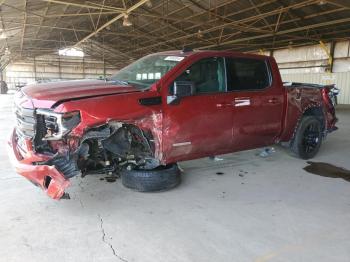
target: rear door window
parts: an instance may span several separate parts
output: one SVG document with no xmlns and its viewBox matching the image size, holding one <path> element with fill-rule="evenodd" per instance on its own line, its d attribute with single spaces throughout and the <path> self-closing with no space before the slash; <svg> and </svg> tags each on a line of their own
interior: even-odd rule
<svg viewBox="0 0 350 262">
<path fill-rule="evenodd" d="M 227 58 L 226 60 L 227 66 L 227 87 L 228 91 L 238 91 L 259 90 L 267 88 L 271 83 L 271 79 L 269 70 L 267 64 L 265 60 L 240 58 Z"/>
</svg>

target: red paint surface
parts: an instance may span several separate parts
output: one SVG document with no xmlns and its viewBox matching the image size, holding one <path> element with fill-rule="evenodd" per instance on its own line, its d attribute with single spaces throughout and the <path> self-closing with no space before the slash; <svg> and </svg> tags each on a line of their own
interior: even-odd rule
<svg viewBox="0 0 350 262">
<path fill-rule="evenodd" d="M 130 86 L 121 86 L 111 85 L 102 81 L 77 81 L 29 86 L 24 89 L 27 98 L 23 98 L 22 106 L 33 106 L 37 108 L 48 108 L 58 104 L 54 111 L 59 112 L 81 111 L 81 122 L 70 134 L 71 139 L 81 137 L 87 129 L 114 120 L 121 122 L 133 123 L 143 129 L 151 131 L 155 139 L 156 151 L 155 155 L 163 164 L 249 149 L 268 145 L 281 141 L 290 141 L 302 115 L 310 107 L 320 107 L 324 110 L 327 129 L 334 127 L 335 121 L 335 115 L 334 110 L 327 99 L 325 92 L 319 89 L 301 88 L 284 88 L 275 59 L 269 57 L 229 52 L 202 51 L 188 53 L 185 59 L 170 71 L 147 91 L 142 92 Z M 213 56 L 232 57 L 247 57 L 266 60 L 270 64 L 273 80 L 271 86 L 263 90 L 244 92 L 239 91 L 213 94 L 202 94 L 183 98 L 178 105 L 170 105 L 166 103 L 170 86 L 178 76 L 192 64 L 200 59 Z M 19 173 L 38 184 L 42 187 L 44 176 L 49 173 L 53 178 L 55 182 L 51 188 L 47 189 L 43 188 L 50 196 L 56 199 L 61 197 L 69 183 L 55 168 L 47 166 L 34 166 L 30 163 L 44 156 L 38 156 L 29 149 L 28 154 L 24 156 L 22 160 L 17 157 L 16 168 Z M 163 101 L 161 105 L 143 106 L 139 104 L 139 98 L 147 98 L 161 96 Z M 241 98 L 249 98 L 251 102 L 250 106 L 240 107 L 234 107 L 234 101 Z M 15 156 L 17 149 L 16 142 L 13 137 L 11 144 Z M 191 142 L 187 145 L 174 147 L 176 143 Z M 168 55 L 176 55 L 180 52 L 169 52 Z M 70 98 L 78 100 L 59 102 Z M 79 100 L 84 97 L 90 97 Z"/>
<path fill-rule="evenodd" d="M 57 102 L 62 100 L 69 99 L 73 99 L 85 97 L 98 96 L 105 95 L 127 93 L 140 91 L 132 86 L 119 86 L 114 84 L 110 82 L 106 82 L 102 80 L 75 80 L 73 81 L 67 81 L 29 85 L 23 88 L 23 93 L 32 99 L 34 105 L 39 108 L 44 106 L 45 107 L 50 107 Z"/>
</svg>

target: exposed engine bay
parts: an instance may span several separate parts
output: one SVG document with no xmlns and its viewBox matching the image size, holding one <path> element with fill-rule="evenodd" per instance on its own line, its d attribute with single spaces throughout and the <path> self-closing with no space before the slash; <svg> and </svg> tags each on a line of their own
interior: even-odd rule
<svg viewBox="0 0 350 262">
<path fill-rule="evenodd" d="M 52 156 L 50 160 L 35 164 L 44 165 L 54 165 L 67 179 L 79 175 L 85 176 L 91 174 L 117 174 L 122 168 L 132 169 L 136 167 L 140 169 L 153 169 L 160 165 L 159 161 L 154 157 L 155 146 L 151 131 L 145 131 L 134 125 L 115 121 L 111 121 L 106 124 L 96 127 L 91 128 L 85 132 L 84 137 L 77 137 L 68 133 L 79 124 L 80 120 L 79 112 L 66 114 L 58 114 L 51 111 L 37 110 L 36 118 L 36 133 L 33 141 L 35 152 Z"/>
</svg>

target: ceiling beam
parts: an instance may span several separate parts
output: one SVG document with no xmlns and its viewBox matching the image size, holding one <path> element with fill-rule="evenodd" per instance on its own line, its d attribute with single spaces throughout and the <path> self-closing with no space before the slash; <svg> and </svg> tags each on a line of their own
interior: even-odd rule
<svg viewBox="0 0 350 262">
<path fill-rule="evenodd" d="M 21 51 L 20 52 L 21 57 L 22 55 L 24 40 L 25 32 L 26 28 L 27 14 L 27 12 L 24 12 L 23 25 L 22 34 L 20 48 Z M 24 0 L 24 10 L 28 9 L 27 8 L 27 0 Z"/>
<path fill-rule="evenodd" d="M 344 7 L 348 9 L 350 9 L 350 2 L 348 1 L 332 0 L 325 0 L 329 3 L 335 5 L 339 7 Z"/>
<path fill-rule="evenodd" d="M 189 0 L 192 4 L 204 11 L 207 12 L 221 22 L 226 23 L 234 23 L 235 21 L 226 17 L 224 17 L 218 14 L 209 8 L 209 9 L 206 8 L 201 5 L 194 0 Z M 271 31 L 265 30 L 261 30 L 255 27 L 252 27 L 246 24 L 242 23 L 238 23 L 234 26 L 238 29 L 244 31 L 250 31 L 254 32 L 267 33 L 272 32 L 272 29 Z"/>
<path fill-rule="evenodd" d="M 233 43 L 237 43 L 245 41 L 259 39 L 269 37 L 276 35 L 287 35 L 296 32 L 304 31 L 304 30 L 317 28 L 327 26 L 333 25 L 341 23 L 348 23 L 350 22 L 350 18 L 343 18 L 345 19 L 341 19 L 330 21 L 324 22 L 310 25 L 297 28 L 294 28 L 277 32 L 274 34 L 268 34 L 260 35 L 237 39 L 221 43 L 220 46 L 229 44 Z M 201 49 L 207 49 L 219 46 L 217 45 L 207 45 L 209 46 L 205 46 L 198 48 Z"/>
<path fill-rule="evenodd" d="M 203 26 L 211 25 L 209 26 L 211 26 L 217 22 L 218 22 L 218 17 L 214 17 L 214 19 L 208 20 L 204 22 L 201 21 L 194 23 L 194 25 L 187 28 L 189 30 L 194 29 L 192 30 L 199 29 Z M 177 19 L 179 20 L 173 24 L 186 23 L 191 21 L 189 20 L 206 14 L 208 12 L 205 10 L 202 12 L 196 12 L 192 15 L 182 19 Z M 225 18 L 230 17 L 241 14 L 241 13 L 248 12 L 253 9 L 253 7 L 249 7 L 249 8 L 242 9 L 238 11 L 231 12 L 225 15 Z M 213 12 L 217 9 L 222 8 L 226 8 L 228 5 L 233 3 L 237 1 L 238 0 L 231 0 L 218 5 L 212 8 L 207 9 L 212 12 Z M 267 0 L 256 6 L 264 6 L 275 2 L 278 0 Z M 158 28 L 150 32 L 151 33 L 155 33 L 160 31 L 164 31 L 165 27 L 156 27 Z M 181 9 L 179 9 L 169 13 L 168 16 L 172 14 L 176 13 Z M 171 33 L 166 36 L 169 37 L 173 37 L 174 33 Z M 144 27 L 148 27 L 150 23 L 147 23 L 142 26 Z M 149 43 L 145 43 L 146 46 Z"/>
<path fill-rule="evenodd" d="M 254 0 L 249 0 L 249 1 L 254 8 L 258 15 L 261 15 L 262 14 L 260 10 L 253 1 Z M 267 21 L 265 17 L 262 18 L 266 26 L 268 26 L 271 32 L 275 31 L 274 30 L 271 26 L 269 22 Z"/>
<path fill-rule="evenodd" d="M 109 6 L 104 6 L 104 7 L 96 5 L 92 5 L 82 4 L 70 2 L 63 1 L 57 0 L 40 0 L 42 1 L 49 2 L 57 4 L 68 5 L 83 8 L 93 9 L 102 10 L 108 10 L 112 11 L 125 12 L 126 10 L 122 8 L 118 8 Z"/>
<path fill-rule="evenodd" d="M 288 40 L 289 43 L 289 41 L 294 39 L 301 40 L 301 39 L 311 41 L 314 43 L 318 43 L 320 40 L 319 36 L 315 37 L 303 36 L 292 34 L 290 34 L 286 36 Z M 324 15 L 344 11 L 344 8 L 338 8 L 336 9 L 322 12 L 318 13 L 314 13 L 310 15 L 305 16 L 304 19 L 311 19 L 315 17 L 321 17 Z M 239 35 L 243 32 L 237 32 L 233 33 L 225 34 L 223 38 L 222 42 L 226 43 L 228 41 L 233 37 L 235 37 L 235 39 L 239 39 Z M 279 21 L 279 26 L 286 24 L 289 24 L 299 20 L 301 18 L 295 18 L 293 19 L 286 20 L 282 21 Z M 198 42 L 193 42 L 187 43 L 190 45 L 188 46 L 196 47 L 200 48 L 203 44 L 197 41 Z M 218 36 L 208 40 L 219 42 L 219 41 L 214 40 L 220 38 L 220 35 Z M 267 26 L 264 26 L 260 28 L 263 29 L 267 28 Z M 271 24 L 271 26 L 275 27 L 277 23 L 275 24 Z M 252 25 L 259 20 L 255 20 Z M 232 44 L 230 45 L 234 44 L 236 43 L 230 43 Z M 221 46 L 219 45 L 214 45 L 217 46 Z M 242 43 L 246 43 L 248 42 L 244 42 Z M 131 52 L 134 51 L 133 49 Z M 275 33 L 274 36 L 276 36 Z M 124 51 L 127 52 L 127 50 Z"/>
<path fill-rule="evenodd" d="M 141 37 L 142 38 L 150 39 L 159 41 L 163 39 L 164 41 L 164 38 L 153 36 L 147 33 L 134 32 L 130 32 L 120 33 L 112 31 L 103 31 L 105 32 L 101 32 L 101 34 L 108 36 L 108 35 L 113 36 L 130 37 L 137 38 Z M 45 25 L 33 24 L 27 22 L 25 25 L 28 26 L 35 27 L 39 27 L 58 30 L 74 32 L 90 33 L 92 31 L 81 28 L 71 28 L 55 26 L 54 25 L 50 26 Z M 4 22 L 15 25 L 23 25 L 23 22 L 5 21 Z M 16 27 L 14 28 L 9 28 L 3 31 L 9 31 L 22 28 L 23 27 Z"/>
<path fill-rule="evenodd" d="M 118 15 L 106 23 L 104 24 L 93 32 L 88 35 L 75 44 L 73 47 L 77 47 L 78 46 L 82 43 L 89 39 L 95 35 L 99 32 L 115 22 L 116 21 L 124 17 L 124 14 L 120 14 Z M 135 10 L 150 0 L 141 0 L 135 4 L 127 9 L 124 13 L 128 14 Z"/>
<path fill-rule="evenodd" d="M 299 2 L 286 7 L 269 11 L 260 15 L 252 16 L 239 20 L 216 26 L 212 26 L 207 29 L 203 30 L 202 31 L 203 34 L 215 31 L 223 28 L 227 28 L 230 27 L 251 21 L 255 21 L 259 19 L 264 18 L 278 14 L 281 12 L 284 12 L 290 9 L 300 8 L 303 7 L 314 4 L 318 2 L 318 0 L 308 0 L 300 2 Z M 180 36 L 176 37 L 171 37 L 167 36 L 165 37 L 169 39 L 165 42 L 170 42 L 187 39 L 193 37 L 197 35 L 197 32 L 194 33 Z M 141 47 L 133 51 L 138 51 L 143 50 L 149 47 L 153 47 L 164 43 L 159 43 L 149 46 L 145 43 L 146 44 L 142 47 Z M 268 35 L 274 33 L 272 32 L 273 33 L 268 33 Z M 267 34 L 263 34 L 261 35 L 265 35 Z"/>
</svg>

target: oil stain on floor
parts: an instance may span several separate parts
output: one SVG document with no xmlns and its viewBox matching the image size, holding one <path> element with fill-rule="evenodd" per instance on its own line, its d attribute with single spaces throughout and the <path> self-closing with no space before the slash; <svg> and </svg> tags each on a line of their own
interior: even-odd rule
<svg viewBox="0 0 350 262">
<path fill-rule="evenodd" d="M 308 166 L 304 167 L 303 169 L 308 172 L 314 174 L 319 175 L 324 177 L 337 178 L 341 178 L 345 180 L 346 181 L 350 182 L 350 170 L 345 169 L 341 167 L 338 167 L 328 163 L 307 161 Z"/>
</svg>

